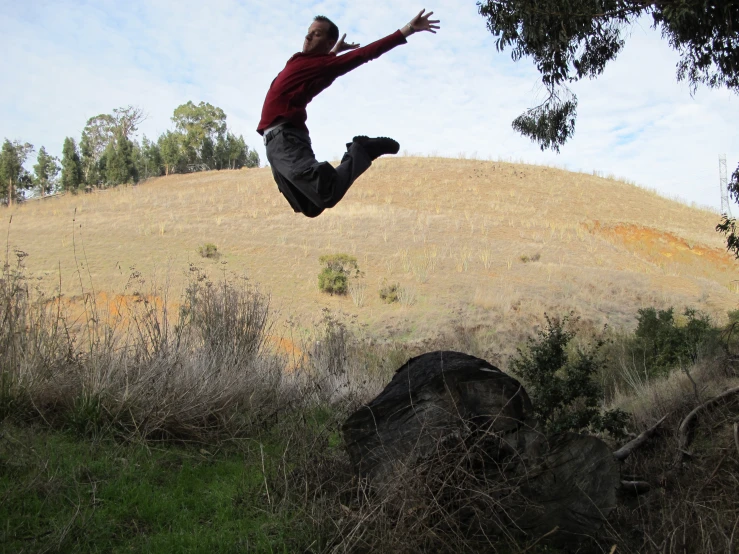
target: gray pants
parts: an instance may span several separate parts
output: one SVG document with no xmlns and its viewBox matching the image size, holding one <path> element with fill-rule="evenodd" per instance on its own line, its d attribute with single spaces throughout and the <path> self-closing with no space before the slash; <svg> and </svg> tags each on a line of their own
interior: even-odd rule
<svg viewBox="0 0 739 554">
<path fill-rule="evenodd" d="M 266 153 L 278 188 L 296 212 L 300 212 L 309 217 L 316 217 L 326 209 L 335 206 L 343 197 L 355 180 L 371 166 L 371 160 L 363 147 L 355 143 L 349 144 L 339 166 L 335 168 L 327 162 L 318 162 L 314 155 L 308 133 L 290 126 L 286 125 L 266 135 Z"/>
</svg>

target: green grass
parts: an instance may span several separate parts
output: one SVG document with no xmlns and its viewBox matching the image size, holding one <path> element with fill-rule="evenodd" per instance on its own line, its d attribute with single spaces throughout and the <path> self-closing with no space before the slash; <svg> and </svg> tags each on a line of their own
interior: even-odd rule
<svg viewBox="0 0 739 554">
<path fill-rule="evenodd" d="M 41 552 L 201 552 L 210 554 L 233 552 L 301 552 L 311 544 L 313 531 L 300 519 L 300 514 L 280 508 L 272 509 L 265 492 L 259 444 L 253 441 L 219 450 L 194 446 L 166 445 L 161 448 L 143 444 L 122 444 L 110 438 L 97 440 L 83 439 L 69 433 L 25 426 L 20 427 L 5 423 L 0 426 L 0 553 Z"/>
</svg>

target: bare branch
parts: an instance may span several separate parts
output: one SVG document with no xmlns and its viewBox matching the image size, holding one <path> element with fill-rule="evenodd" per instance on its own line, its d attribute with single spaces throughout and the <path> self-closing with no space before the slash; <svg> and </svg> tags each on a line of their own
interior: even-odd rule
<svg viewBox="0 0 739 554">
<path fill-rule="evenodd" d="M 664 416 L 656 423 L 651 427 L 643 432 L 637 437 L 620 448 L 613 454 L 616 459 L 623 462 L 633 451 L 640 447 L 655 434 L 658 428 L 666 419 L 669 415 L 669 413 Z"/>
<path fill-rule="evenodd" d="M 647 493 L 651 490 L 651 486 L 648 482 L 644 481 L 630 481 L 622 480 L 621 483 L 620 490 L 624 492 L 635 496 Z"/>
<path fill-rule="evenodd" d="M 679 442 L 674 465 L 677 466 L 682 462 L 685 456 L 689 453 L 687 449 L 691 441 L 690 431 L 697 418 L 698 414 L 702 411 L 711 407 L 739 393 L 739 387 L 735 387 L 724 392 L 702 404 L 690 412 L 683 420 L 678 430 Z"/>
</svg>

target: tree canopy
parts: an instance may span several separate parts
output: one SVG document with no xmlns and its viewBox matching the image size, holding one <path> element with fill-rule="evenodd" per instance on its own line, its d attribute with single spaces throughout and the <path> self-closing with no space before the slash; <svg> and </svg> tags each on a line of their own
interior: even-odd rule
<svg viewBox="0 0 739 554">
<path fill-rule="evenodd" d="M 608 63 L 616 58 L 623 48 L 630 23 L 644 15 L 651 15 L 654 26 L 680 55 L 676 74 L 677 80 L 687 80 L 694 91 L 701 84 L 711 87 L 724 87 L 739 93 L 739 4 L 734 0 L 717 0 L 709 3 L 696 0 L 669 0 L 662 2 L 644 2 L 640 0 L 486 0 L 478 2 L 479 13 L 486 19 L 489 31 L 497 37 L 496 47 L 500 52 L 510 47 L 513 60 L 532 57 L 548 94 L 543 103 L 526 111 L 513 121 L 513 128 L 538 143 L 541 148 L 557 151 L 574 134 L 578 99 L 566 85 L 584 78 L 594 78 L 600 75 Z"/>
<path fill-rule="evenodd" d="M 57 184 L 57 176 L 61 170 L 57 158 L 47 153 L 46 149 L 42 146 L 38 152 L 37 163 L 33 166 L 34 172 L 33 182 L 34 186 L 42 196 L 44 196 L 54 191 Z"/>
<path fill-rule="evenodd" d="M 62 190 L 72 192 L 77 192 L 83 183 L 83 176 L 81 160 L 74 139 L 70 137 L 66 137 L 64 142 L 62 156 L 62 169 L 61 186 Z"/>
<path fill-rule="evenodd" d="M 16 141 L 12 142 L 6 139 L 0 151 L 0 195 L 8 205 L 12 205 L 20 196 L 22 190 L 30 188 L 32 184 L 32 180 L 31 176 L 23 166 L 28 157 L 34 150 L 33 145 Z"/>
<path fill-rule="evenodd" d="M 139 143 L 136 137 L 139 126 L 147 118 L 142 109 L 132 106 L 114 108 L 111 113 L 94 115 L 87 120 L 78 143 L 71 137 L 65 138 L 60 161 L 41 146 L 32 175 L 24 166 L 34 147 L 28 143 L 5 141 L 0 151 L 0 201 L 10 204 L 25 197 L 24 191 L 34 187 L 42 196 L 57 190 L 76 192 L 85 187 L 105 187 L 138 182 L 139 178 L 146 178 L 204 169 L 226 170 L 261 166 L 258 152 L 249 149 L 242 135 L 237 136 L 227 128 L 225 111 L 204 101 L 196 104 L 190 101 L 177 107 L 171 119 L 175 129 L 164 131 L 155 142 L 144 135 Z"/>
</svg>

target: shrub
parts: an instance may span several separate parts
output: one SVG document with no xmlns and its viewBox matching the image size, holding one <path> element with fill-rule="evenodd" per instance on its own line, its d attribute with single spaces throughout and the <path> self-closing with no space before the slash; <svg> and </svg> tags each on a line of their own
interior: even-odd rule
<svg viewBox="0 0 739 554">
<path fill-rule="evenodd" d="M 198 251 L 201 257 L 213 259 L 219 259 L 220 255 L 215 244 L 210 243 L 206 243 L 198 248 Z"/>
<path fill-rule="evenodd" d="M 525 255 L 521 255 L 519 259 L 522 263 L 535 262 L 539 261 L 541 257 L 541 253 L 537 253 L 531 256 Z"/>
<path fill-rule="evenodd" d="M 568 324 L 571 316 L 560 319 L 551 319 L 545 315 L 547 324 L 546 329 L 538 331 L 537 337 L 528 339 L 527 349 L 518 349 L 518 354 L 512 359 L 510 366 L 524 381 L 532 401 L 534 412 L 548 432 L 578 431 L 588 429 L 595 431 L 607 431 L 619 437 L 628 416 L 620 410 L 610 410 L 602 413 L 598 407 L 602 394 L 602 388 L 595 378 L 603 363 L 600 352 L 605 340 L 597 339 L 587 347 L 567 348 L 576 334 Z"/>
<path fill-rule="evenodd" d="M 400 285 L 397 283 L 388 284 L 385 281 L 379 290 L 380 299 L 389 304 L 392 303 L 400 301 Z"/>
<path fill-rule="evenodd" d="M 719 332 L 712 326 L 710 316 L 691 308 L 686 308 L 683 313 L 684 319 L 684 325 L 678 325 L 672 307 L 666 310 L 659 310 L 651 307 L 638 310 L 638 325 L 635 333 L 636 337 L 633 348 L 643 356 L 646 371 L 650 375 L 665 373 L 671 369 L 685 363 L 696 363 L 701 348 L 711 336 L 715 336 Z"/>
<path fill-rule="evenodd" d="M 324 266 L 318 276 L 318 282 L 319 290 L 332 294 L 336 294 L 343 295 L 347 293 L 349 277 L 361 277 L 361 272 L 358 267 L 357 259 L 349 255 L 340 253 L 340 254 L 325 255 L 320 257 L 319 262 Z"/>
</svg>

